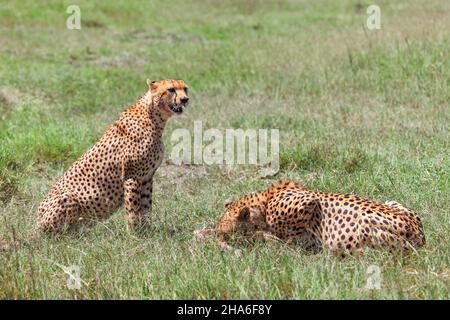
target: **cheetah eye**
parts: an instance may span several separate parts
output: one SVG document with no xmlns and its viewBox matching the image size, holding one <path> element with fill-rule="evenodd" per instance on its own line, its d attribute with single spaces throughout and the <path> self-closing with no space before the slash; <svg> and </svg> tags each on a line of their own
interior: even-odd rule
<svg viewBox="0 0 450 320">
<path fill-rule="evenodd" d="M 177 92 L 176 91 L 175 88 L 170 88 L 169 87 L 168 92 L 173 93 Z"/>
</svg>

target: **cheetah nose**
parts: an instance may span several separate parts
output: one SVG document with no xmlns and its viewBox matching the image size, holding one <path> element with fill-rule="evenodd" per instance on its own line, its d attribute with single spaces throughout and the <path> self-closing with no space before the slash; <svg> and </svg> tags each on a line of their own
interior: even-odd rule
<svg viewBox="0 0 450 320">
<path fill-rule="evenodd" d="M 189 100 L 189 97 L 186 96 L 180 99 L 182 103 L 186 104 Z"/>
</svg>

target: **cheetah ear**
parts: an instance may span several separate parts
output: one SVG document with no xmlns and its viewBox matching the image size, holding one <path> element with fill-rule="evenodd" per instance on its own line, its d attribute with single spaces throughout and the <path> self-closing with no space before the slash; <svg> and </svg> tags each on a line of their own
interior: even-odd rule
<svg viewBox="0 0 450 320">
<path fill-rule="evenodd" d="M 224 203 L 224 207 L 227 208 L 233 203 L 231 199 L 225 199 Z"/>
<path fill-rule="evenodd" d="M 249 219 L 250 215 L 250 209 L 247 207 L 245 207 L 241 209 L 239 213 L 238 218 L 241 221 L 245 221 Z"/>
<path fill-rule="evenodd" d="M 156 86 L 156 81 L 152 81 L 149 79 L 146 80 L 148 86 L 150 90 L 152 90 L 156 89 L 157 85 Z"/>
</svg>

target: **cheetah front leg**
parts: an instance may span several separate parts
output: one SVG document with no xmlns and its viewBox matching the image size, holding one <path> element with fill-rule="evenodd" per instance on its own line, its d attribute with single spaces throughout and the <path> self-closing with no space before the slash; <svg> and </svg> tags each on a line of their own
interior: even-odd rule
<svg viewBox="0 0 450 320">
<path fill-rule="evenodd" d="M 144 180 L 141 187 L 141 206 L 142 214 L 148 217 L 150 213 L 151 215 L 152 209 L 152 198 L 153 182 L 153 178 L 152 177 L 144 179 Z"/>
<path fill-rule="evenodd" d="M 126 212 L 126 216 L 128 223 L 129 227 L 133 229 L 140 229 L 146 225 L 146 215 L 144 210 L 144 206 L 141 201 L 142 194 L 143 188 L 142 184 L 138 179 L 134 178 L 130 178 L 124 181 L 124 200 Z"/>
</svg>

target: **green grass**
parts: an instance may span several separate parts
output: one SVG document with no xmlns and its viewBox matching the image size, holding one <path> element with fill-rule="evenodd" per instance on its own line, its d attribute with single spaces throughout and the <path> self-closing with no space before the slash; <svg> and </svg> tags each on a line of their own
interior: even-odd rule
<svg viewBox="0 0 450 320">
<path fill-rule="evenodd" d="M 1 238 L 24 238 L 34 227 L 36 208 L 58 176 L 99 137 L 108 125 L 145 90 L 145 79 L 182 78 L 191 86 L 191 104 L 184 116 L 170 120 L 164 136 L 168 156 L 172 147 L 170 136 L 175 128 L 193 129 L 194 119 L 203 121 L 203 128 L 279 128 L 281 172 L 271 179 L 260 179 L 255 167 L 190 166 L 178 167 L 164 163 L 156 175 L 152 230 L 145 238 L 127 232 L 122 209 L 111 218 L 75 235 L 39 238 L 32 246 L 0 253 L 0 298 L 99 298 L 174 299 L 178 298 L 359 299 L 450 299 L 449 193 L 450 53 L 450 6 L 448 1 L 378 1 L 382 14 L 382 30 L 370 31 L 364 28 L 369 1 L 214 1 L 210 0 L 111 2 L 78 1 L 82 15 L 82 30 L 65 29 L 66 9 L 71 1 L 12 2 L 0 4 L 0 222 Z M 423 221 L 428 245 L 406 258 L 383 251 L 369 251 L 361 258 L 336 259 L 326 252 L 310 256 L 298 249 L 271 244 L 223 252 L 214 242 L 195 243 L 192 230 L 212 226 L 225 200 L 265 188 L 278 179 L 293 179 L 324 191 L 350 192 L 380 200 L 395 200 L 417 211 Z M 80 290 L 71 290 L 66 287 L 67 277 L 58 265 L 80 264 L 83 284 Z M 375 264 L 381 268 L 381 290 L 365 290 L 367 266 Z"/>
</svg>

